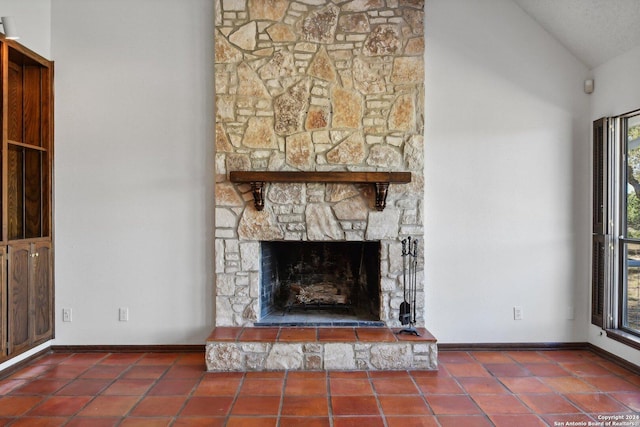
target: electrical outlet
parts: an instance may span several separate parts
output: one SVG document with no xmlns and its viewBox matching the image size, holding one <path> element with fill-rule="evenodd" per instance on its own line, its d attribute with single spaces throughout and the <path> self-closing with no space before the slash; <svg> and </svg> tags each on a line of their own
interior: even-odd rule
<svg viewBox="0 0 640 427">
<path fill-rule="evenodd" d="M 521 306 L 514 306 L 513 308 L 513 312 L 514 320 L 522 320 L 523 318 L 523 310 Z"/>
<path fill-rule="evenodd" d="M 129 320 L 129 309 L 125 307 L 121 307 L 120 309 L 119 307 L 119 321 L 125 321 L 125 322 Z"/>
<path fill-rule="evenodd" d="M 62 321 L 65 322 L 72 322 L 72 309 L 70 308 L 63 308 L 62 313 Z"/>
</svg>

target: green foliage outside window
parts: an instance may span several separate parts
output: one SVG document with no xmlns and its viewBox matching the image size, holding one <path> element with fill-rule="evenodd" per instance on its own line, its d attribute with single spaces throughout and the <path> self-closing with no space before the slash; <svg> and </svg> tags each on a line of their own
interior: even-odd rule
<svg viewBox="0 0 640 427">
<path fill-rule="evenodd" d="M 628 194 L 627 201 L 627 236 L 630 238 L 640 238 L 640 198 L 634 193 L 632 192 Z"/>
<path fill-rule="evenodd" d="M 628 156 L 627 160 L 628 168 L 628 173 L 627 178 L 628 184 L 632 186 L 634 191 L 629 191 L 627 195 L 627 237 L 632 238 L 640 238 L 640 147 L 636 147 L 628 150 Z M 629 128 L 627 133 L 628 141 L 632 141 L 640 137 L 640 125 Z"/>
</svg>

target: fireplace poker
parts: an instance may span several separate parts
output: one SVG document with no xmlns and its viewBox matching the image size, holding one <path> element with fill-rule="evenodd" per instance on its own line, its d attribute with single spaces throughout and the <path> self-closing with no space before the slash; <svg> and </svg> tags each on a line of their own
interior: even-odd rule
<svg viewBox="0 0 640 427">
<path fill-rule="evenodd" d="M 411 321 L 411 307 L 408 301 L 407 294 L 407 269 L 408 265 L 410 266 L 407 261 L 407 257 L 410 252 L 411 239 L 409 236 L 408 241 L 409 245 L 409 249 L 407 251 L 407 239 L 402 239 L 402 251 L 403 273 L 403 301 L 400 305 L 399 310 L 399 320 L 402 325 L 408 325 Z"/>
<path fill-rule="evenodd" d="M 413 269 L 413 297 L 412 301 L 413 305 L 413 325 L 417 324 L 416 323 L 416 312 L 417 307 L 416 303 L 417 295 L 417 267 L 418 263 L 417 259 L 418 241 L 419 240 L 415 239 L 413 245 L 414 247 L 412 255 L 414 268 Z M 417 332 L 416 330 L 416 335 L 418 335 Z"/>
</svg>

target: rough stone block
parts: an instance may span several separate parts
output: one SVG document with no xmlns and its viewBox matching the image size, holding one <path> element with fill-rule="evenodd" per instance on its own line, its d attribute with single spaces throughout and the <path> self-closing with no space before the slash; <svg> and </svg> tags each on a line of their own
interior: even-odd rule
<svg viewBox="0 0 640 427">
<path fill-rule="evenodd" d="M 305 353 L 318 353 L 322 352 L 323 347 L 322 344 L 314 343 L 305 343 L 303 347 Z"/>
<path fill-rule="evenodd" d="M 246 3 L 245 0 L 222 0 L 222 4 L 224 12 L 225 11 L 243 11 L 245 8 Z"/>
<path fill-rule="evenodd" d="M 303 367 L 307 370 L 318 370 L 322 369 L 322 358 L 320 355 L 312 354 L 307 354 L 304 358 L 305 362 Z"/>
<path fill-rule="evenodd" d="M 268 343 L 258 343 L 253 342 L 249 343 L 245 343 L 241 344 L 241 350 L 246 353 L 265 353 L 269 351 L 271 345 Z"/>
<path fill-rule="evenodd" d="M 243 271 L 247 272 L 250 271 L 257 271 L 259 268 L 259 246 L 260 248 L 259 242 L 247 242 L 240 244 L 240 248 L 241 264 Z"/>
<path fill-rule="evenodd" d="M 304 360 L 302 348 L 302 344 L 289 344 L 275 343 L 269 352 L 265 364 L 265 368 L 269 370 L 298 370 L 303 368 L 303 360 Z"/>
<path fill-rule="evenodd" d="M 427 356 L 419 355 L 414 355 L 413 363 L 412 366 L 417 369 L 433 370 L 437 370 L 437 357 L 432 357 L 432 355 Z"/>
<path fill-rule="evenodd" d="M 382 344 L 374 345 L 371 350 L 371 365 L 380 370 L 407 369 L 411 367 L 412 358 L 411 345 L 409 344 L 403 344 L 396 343 L 392 344 Z"/>
<path fill-rule="evenodd" d="M 251 353 L 246 355 L 246 366 L 247 370 L 258 371 L 265 369 L 265 363 L 266 355 L 258 353 Z"/>
<path fill-rule="evenodd" d="M 242 370 L 243 366 L 242 354 L 235 343 L 216 343 L 214 344 L 208 344 L 206 350 L 206 357 L 207 369 L 210 371 L 233 371 Z"/>
<path fill-rule="evenodd" d="M 367 240 L 396 239 L 398 235 L 400 212 L 397 210 L 387 206 L 383 212 L 371 212 L 369 215 L 369 221 L 367 229 Z"/>
<path fill-rule="evenodd" d="M 216 326 L 229 326 L 234 325 L 233 320 L 233 311 L 228 297 L 216 296 Z"/>
<path fill-rule="evenodd" d="M 357 361 L 356 359 L 356 364 L 357 370 L 373 370 L 368 360 L 369 359 L 358 359 Z"/>
<path fill-rule="evenodd" d="M 340 226 L 332 212 L 330 206 L 311 203 L 307 205 L 306 216 L 306 223 L 307 233 L 309 240 L 316 240 L 320 241 L 333 240 L 340 240 L 344 239 L 344 234 Z"/>
<path fill-rule="evenodd" d="M 354 350 L 352 344 L 334 343 L 328 343 L 324 345 L 324 368 L 328 370 L 334 369 L 341 370 L 356 369 L 355 356 Z"/>
<path fill-rule="evenodd" d="M 426 354 L 430 353 L 432 349 L 430 344 L 426 343 L 424 344 L 414 344 L 413 346 L 413 350 L 415 354 Z"/>
</svg>

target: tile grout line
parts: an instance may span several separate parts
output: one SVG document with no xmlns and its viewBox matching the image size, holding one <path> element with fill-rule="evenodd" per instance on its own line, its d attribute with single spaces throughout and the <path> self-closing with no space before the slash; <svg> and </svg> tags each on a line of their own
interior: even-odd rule
<svg viewBox="0 0 640 427">
<path fill-rule="evenodd" d="M 37 380 L 40 380 L 41 375 L 53 370 L 57 366 L 59 366 L 59 363 L 57 364 L 44 365 L 49 368 L 35 376 L 27 378 L 21 378 L 17 380 L 24 380 L 24 383 L 14 388 L 5 395 L 2 396 L 3 398 L 12 393 L 19 390 Z M 31 412 L 44 404 L 53 394 L 41 395 L 40 394 L 36 396 L 42 396 L 41 400 L 22 414 L 10 418 L 16 418 L 9 421 L 7 425 L 10 425 L 14 423 L 22 417 L 25 416 Z M 58 391 L 67 386 L 70 382 L 76 379 L 69 379 L 65 384 L 61 386 L 52 393 L 54 393 Z M 4 379 L 13 381 L 12 377 Z M 90 368 L 87 368 L 83 373 L 87 371 Z"/>
<path fill-rule="evenodd" d="M 513 396 L 515 399 L 531 411 L 531 414 L 535 416 L 538 420 L 546 424 L 547 424 L 540 414 L 536 411 L 529 405 L 521 399 L 520 394 L 535 394 L 533 393 L 517 393 L 511 390 L 501 379 L 501 378 L 495 375 L 485 367 L 485 368 L 493 378 L 495 378 L 497 382 L 509 392 L 509 395 Z M 526 371 L 530 377 L 531 373 L 524 365 L 524 364 L 507 354 L 506 356 L 510 358 L 514 363 L 518 367 Z M 510 378 L 516 378 L 515 376 Z"/>
<path fill-rule="evenodd" d="M 328 415 L 329 427 L 334 427 L 334 423 L 333 418 L 334 418 L 332 401 L 331 387 L 330 372 L 324 369 L 325 375 L 325 381 L 327 400 L 327 411 Z"/>
<path fill-rule="evenodd" d="M 580 414 L 584 416 L 593 421 L 597 421 L 591 416 L 591 414 L 582 408 L 582 406 L 573 401 L 566 396 L 568 394 L 560 391 L 545 382 L 543 378 L 554 378 L 552 377 L 543 377 L 540 381 L 552 390 L 554 395 L 557 395 L 561 399 L 571 405 L 578 410 Z M 540 355 L 551 361 L 549 362 L 566 372 L 570 377 L 586 383 L 585 381 L 574 372 L 571 372 L 563 367 L 561 362 L 557 360 L 552 358 L 546 357 L 546 355 Z M 599 389 L 595 389 L 598 390 L 598 394 L 602 393 Z M 609 372 L 615 375 L 617 375 L 610 371 Z"/>
<path fill-rule="evenodd" d="M 459 380 L 457 376 L 453 376 L 455 381 L 467 397 L 475 406 L 479 410 L 485 420 L 486 419 L 491 425 L 496 425 L 491 419 L 489 415 L 482 408 L 478 403 L 462 384 Z M 494 375 L 485 367 L 483 362 L 481 362 L 476 358 L 468 351 L 466 351 L 465 354 L 477 363 L 481 365 L 484 370 L 490 375 Z"/>
<path fill-rule="evenodd" d="M 536 375 L 540 382 L 552 390 L 552 394 L 557 396 L 564 401 L 571 405 L 578 410 L 581 415 L 585 416 L 589 419 L 595 421 L 591 415 L 567 397 L 566 394 L 549 385 L 542 379 L 541 379 Z M 536 352 L 536 353 L 545 358 L 549 362 L 545 362 L 556 366 L 565 371 L 570 377 L 582 381 L 582 379 L 574 373 L 568 371 L 562 367 L 560 362 L 554 359 L 547 357 Z M 512 393 L 508 387 L 507 388 L 513 396 L 515 398 L 526 407 L 535 415 L 539 418 L 543 418 L 539 414 L 519 397 L 517 393 Z M 514 359 L 510 355 L 505 355 L 513 360 L 519 366 L 530 374 L 532 373 L 524 366 L 524 364 Z M 494 378 L 502 384 L 502 381 L 483 365 L 485 364 L 480 362 L 487 371 Z M 555 378 L 553 377 L 541 377 L 544 378 Z M 543 394 L 550 394 L 548 393 L 540 393 Z M 537 394 L 535 393 L 528 393 L 531 394 Z M 523 394 L 528 394 L 526 393 L 520 393 Z"/>
<path fill-rule="evenodd" d="M 490 376 L 490 378 L 494 378 L 500 385 L 504 387 L 509 394 L 508 395 L 516 399 L 516 401 L 523 405 L 526 409 L 530 411 L 530 414 L 534 415 L 538 420 L 546 423 L 539 414 L 530 407 L 515 393 L 510 390 L 508 386 L 503 383 L 498 376 L 497 376 L 487 368 L 485 362 L 482 362 L 478 359 L 472 354 L 469 355 L 480 363 Z M 494 424 L 489 413 L 488 415 L 473 398 L 470 393 L 467 393 L 470 398 L 474 401 L 478 407 L 489 420 L 491 422 Z M 508 355 L 501 353 L 507 357 L 517 366 L 523 369 L 527 369 L 521 366 L 520 362 Z M 500 415 L 507 415 L 505 414 L 497 414 Z"/>
<path fill-rule="evenodd" d="M 416 380 L 414 376 L 412 371 L 409 370 L 408 373 L 411 380 L 413 384 L 416 388 L 418 392 L 418 394 L 422 399 L 426 406 L 429 410 L 431 415 L 436 419 L 437 419 L 435 412 L 429 403 L 426 397 L 426 393 L 421 389 Z"/>
<path fill-rule="evenodd" d="M 371 371 L 367 371 L 367 377 L 369 381 L 369 383 L 373 391 L 373 395 L 376 401 L 379 413 L 382 420 L 383 424 L 384 427 L 388 427 L 388 425 L 384 411 L 376 389 L 375 385 L 371 376 Z"/>
<path fill-rule="evenodd" d="M 193 396 L 198 387 L 202 382 L 203 379 L 206 374 L 206 363 L 205 366 L 205 372 L 201 373 L 200 377 L 190 392 L 185 399 L 183 403 L 174 416 L 170 417 L 173 418 L 169 424 L 170 426 L 176 423 L 178 418 L 180 414 L 186 407 L 188 403 Z M 137 405 L 145 399 L 143 398 L 149 397 L 148 394 L 154 387 L 149 387 L 149 388 L 144 395 L 131 410 L 133 410 Z M 164 377 L 172 368 L 168 368 L 156 381 L 156 383 L 160 381 L 160 378 Z M 179 359 L 176 359 L 173 366 L 177 365 Z"/>
<path fill-rule="evenodd" d="M 132 368 L 130 366 L 110 381 L 110 382 L 97 392 L 90 396 L 91 398 L 82 406 L 72 414 L 67 416 L 67 420 L 63 425 L 69 424 L 80 412 L 84 410 L 94 401 L 118 379 L 122 373 L 127 371 Z M 82 380 L 81 376 L 85 374 L 90 370 L 98 365 L 100 360 L 101 361 L 106 359 L 114 353 L 107 353 L 106 355 L 88 367 L 81 373 L 71 380 L 64 386 L 54 392 L 57 393 L 65 387 L 77 381 Z M 59 396 L 60 397 L 77 397 L 81 395 L 58 395 L 54 393 L 47 395 L 45 399 L 29 411 L 30 412 L 44 403 L 53 397 Z M 99 378 L 89 378 L 88 380 L 95 380 Z M 71 359 L 71 356 L 65 360 Z M 60 364 L 56 365 L 60 367 Z M 47 418 L 48 416 L 43 417 Z"/>
<path fill-rule="evenodd" d="M 134 405 L 133 404 L 126 414 L 119 416 L 120 420 L 118 421 L 116 425 L 119 426 L 126 421 L 134 409 L 147 397 L 149 392 L 155 387 L 162 378 L 166 376 L 168 372 L 170 372 L 171 368 L 176 365 L 179 358 L 176 358 L 171 365 L 168 366 L 162 374 L 155 379 L 150 387 L 142 394 L 138 398 Z M 144 353 L 143 357 L 140 357 L 134 366 L 138 365 L 138 364 L 143 358 L 151 353 Z M 102 396 L 102 392 L 98 394 Z M 127 371 L 132 368 L 131 366 Z M 154 366 L 153 364 L 149 366 Z"/>
<path fill-rule="evenodd" d="M 43 396 L 42 400 L 23 414 L 20 416 L 23 416 L 31 412 L 44 404 L 48 400 L 57 392 L 61 390 L 65 387 L 71 382 L 75 381 L 78 377 L 88 371 L 91 367 L 87 367 L 85 370 L 78 374 L 75 378 L 71 378 L 66 381 L 64 385 L 61 386 L 49 394 L 43 395 L 37 395 L 39 396 Z M 9 393 L 14 393 L 12 392 L 18 391 L 22 388 L 38 380 L 42 380 L 41 376 L 56 368 L 61 363 L 54 364 L 48 365 L 48 369 L 42 372 L 37 376 L 31 377 L 27 379 L 24 379 L 25 382 L 19 386 L 12 389 Z M 67 359 L 71 357 L 71 355 L 64 359 L 63 360 Z M 16 421 L 15 420 L 10 422 L 12 423 Z M 88 400 L 91 401 L 92 399 Z"/>
<path fill-rule="evenodd" d="M 565 394 L 552 387 L 548 384 L 542 379 L 538 380 L 547 387 L 552 390 L 553 394 L 557 396 L 565 402 L 569 404 L 579 411 L 579 413 L 587 417 L 588 419 L 593 420 L 593 417 L 587 413 L 580 407 L 573 402 L 565 396 Z M 549 360 L 549 362 L 559 367 L 564 370 L 557 361 L 543 356 Z M 536 411 L 524 402 L 522 402 L 540 418 L 542 418 Z M 572 373 L 565 371 L 573 377 L 576 376 Z M 523 369 L 526 369 L 530 374 L 530 372 L 527 368 L 523 366 Z M 545 378 L 552 378 L 550 377 L 542 377 Z M 517 397 L 520 401 L 522 400 L 518 397 Z"/>
<path fill-rule="evenodd" d="M 288 379 L 289 374 L 289 370 L 285 370 L 283 377 L 283 383 L 281 389 L 279 405 L 277 414 L 276 419 L 276 423 L 279 427 L 280 426 L 282 414 L 282 411 L 284 404 L 285 391 Z M 280 331 L 277 333 L 280 334 Z"/>
<path fill-rule="evenodd" d="M 234 394 L 228 410 L 226 415 L 224 417 L 224 425 L 227 425 L 229 421 L 232 414 L 233 409 L 238 399 L 245 381 L 247 372 L 243 372 L 240 378 L 238 385 Z"/>
<path fill-rule="evenodd" d="M 85 409 L 94 401 L 100 396 L 104 396 L 103 393 L 116 383 L 118 379 L 120 379 L 122 375 L 132 369 L 134 365 L 131 365 L 122 372 L 115 378 L 107 386 L 102 389 L 97 393 L 75 414 L 71 417 L 69 417 L 68 423 L 72 421 L 81 411 Z M 119 420 L 116 425 L 120 425 L 127 416 L 121 416 Z M 129 412 L 135 407 L 140 400 L 140 399 L 130 408 Z M 106 360 L 110 356 L 108 356 L 100 360 Z M 143 357 L 142 355 L 138 360 L 139 362 Z M 109 355 L 113 355 L 113 353 L 109 353 Z"/>
</svg>

